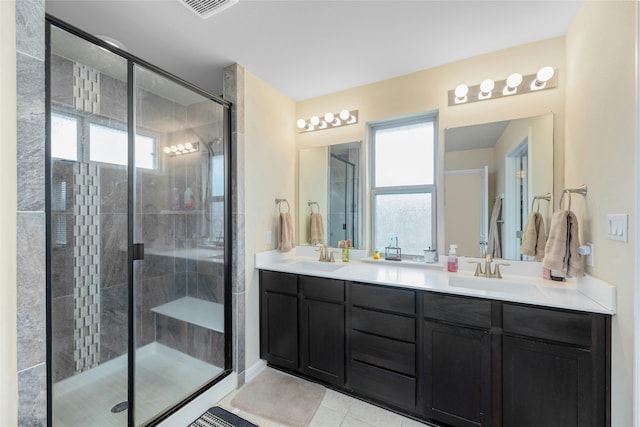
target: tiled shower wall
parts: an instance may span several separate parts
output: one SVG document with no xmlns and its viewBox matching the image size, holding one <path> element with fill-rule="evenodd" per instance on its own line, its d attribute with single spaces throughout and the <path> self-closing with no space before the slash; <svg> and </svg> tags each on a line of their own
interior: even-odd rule
<svg viewBox="0 0 640 427">
<path fill-rule="evenodd" d="M 19 403 L 18 412 L 18 426 L 46 426 L 46 297 L 45 254 L 46 237 L 45 228 L 45 39 L 44 31 L 45 0 L 16 0 L 17 84 L 18 197 L 17 216 L 17 319 L 18 341 L 17 346 Z"/>
<path fill-rule="evenodd" d="M 17 271 L 18 387 L 19 391 L 18 426 L 46 426 L 46 271 L 45 192 L 45 24 L 45 0 L 16 0 L 17 78 L 18 180 L 17 222 L 18 226 Z M 101 307 L 110 306 L 112 310 L 102 310 L 100 335 L 101 359 L 109 359 L 126 351 L 126 343 L 112 338 L 122 336 L 127 325 L 126 308 L 120 309 L 126 299 L 126 271 L 118 267 L 122 263 L 116 258 L 126 256 L 118 244 L 123 240 L 122 229 L 126 230 L 126 208 L 113 203 L 111 211 L 101 204 L 102 239 L 100 273 L 109 279 L 102 282 Z M 233 218 L 233 323 L 234 369 L 239 373 L 241 382 L 244 369 L 244 232 L 242 167 L 243 131 L 237 133 L 234 129 L 232 141 L 234 161 L 232 182 Z M 122 190 L 122 180 L 117 177 L 122 170 L 102 168 L 101 175 L 103 199 Z M 74 308 L 72 298 L 52 300 L 54 322 Z M 73 351 L 73 340 L 60 340 L 54 335 L 54 357 L 64 351 Z M 103 113 L 111 100 L 101 95 Z M 209 297 L 220 302 L 222 297 L 215 292 Z M 241 103 L 243 94 L 229 98 Z M 63 372 L 54 372 L 54 378 L 64 377 Z M 196 291 L 202 298 L 202 286 L 196 286 Z M 157 287 L 146 292 L 157 295 Z M 233 126 L 237 122 L 235 107 Z M 112 105 L 114 111 L 124 111 Z M 71 263 L 73 256 L 65 257 Z M 67 231 L 71 239 L 71 226 Z"/>
</svg>

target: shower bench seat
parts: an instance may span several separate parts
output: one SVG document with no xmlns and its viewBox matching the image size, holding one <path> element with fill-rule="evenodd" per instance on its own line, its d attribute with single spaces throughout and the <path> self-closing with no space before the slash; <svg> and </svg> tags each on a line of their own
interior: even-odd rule
<svg viewBox="0 0 640 427">
<path fill-rule="evenodd" d="M 187 296 L 150 309 L 155 313 L 162 315 L 211 330 L 224 333 L 224 305 L 222 304 Z"/>
<path fill-rule="evenodd" d="M 224 305 L 192 297 L 186 296 L 150 309 L 155 314 L 155 341 L 219 368 L 225 367 L 224 338 L 225 334 L 224 323 Z"/>
</svg>

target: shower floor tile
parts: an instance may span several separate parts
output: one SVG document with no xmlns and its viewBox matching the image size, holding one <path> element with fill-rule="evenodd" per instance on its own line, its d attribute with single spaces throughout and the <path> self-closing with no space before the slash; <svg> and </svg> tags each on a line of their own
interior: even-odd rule
<svg viewBox="0 0 640 427">
<path fill-rule="evenodd" d="M 95 425 L 106 426 L 127 426 L 127 410 L 112 414 L 111 409 L 114 405 L 127 400 L 127 356 L 121 356 L 97 367 L 54 384 L 53 389 L 53 419 L 55 427 L 65 427 Z M 139 349 L 136 354 L 136 424 L 140 424 L 187 396 L 201 385 L 222 372 L 222 368 L 211 365 L 158 343 L 153 343 Z"/>
</svg>

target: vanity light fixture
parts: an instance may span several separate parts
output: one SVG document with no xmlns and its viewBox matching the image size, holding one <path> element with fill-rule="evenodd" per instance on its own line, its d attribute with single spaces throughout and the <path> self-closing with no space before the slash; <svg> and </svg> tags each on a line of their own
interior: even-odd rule
<svg viewBox="0 0 640 427">
<path fill-rule="evenodd" d="M 519 73 L 512 73 L 504 80 L 495 81 L 491 79 L 485 79 L 479 85 L 469 86 L 462 84 L 458 85 L 455 89 L 448 91 L 448 105 L 452 106 L 490 99 L 532 92 L 554 88 L 557 86 L 557 74 L 555 69 L 550 66 L 544 66 L 535 74 L 523 75 Z"/>
<path fill-rule="evenodd" d="M 346 125 L 354 124 L 358 122 L 358 110 L 347 110 L 345 109 L 336 114 L 329 112 L 322 117 L 315 115 L 308 120 L 302 119 L 297 120 L 296 125 L 300 132 L 308 132 L 318 130 L 334 128 Z"/>
<path fill-rule="evenodd" d="M 163 152 L 170 156 L 177 156 L 197 152 L 199 151 L 199 142 L 190 143 L 192 142 L 186 142 L 183 144 L 181 143 L 163 147 Z"/>
</svg>

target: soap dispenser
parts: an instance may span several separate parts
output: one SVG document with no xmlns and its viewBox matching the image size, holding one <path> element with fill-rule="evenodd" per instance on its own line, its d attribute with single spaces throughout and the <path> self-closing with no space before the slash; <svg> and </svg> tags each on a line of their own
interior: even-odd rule
<svg viewBox="0 0 640 427">
<path fill-rule="evenodd" d="M 447 268 L 449 272 L 457 272 L 458 270 L 458 259 L 456 250 L 458 245 L 452 244 L 451 243 L 449 251 L 447 264 Z"/>
</svg>

